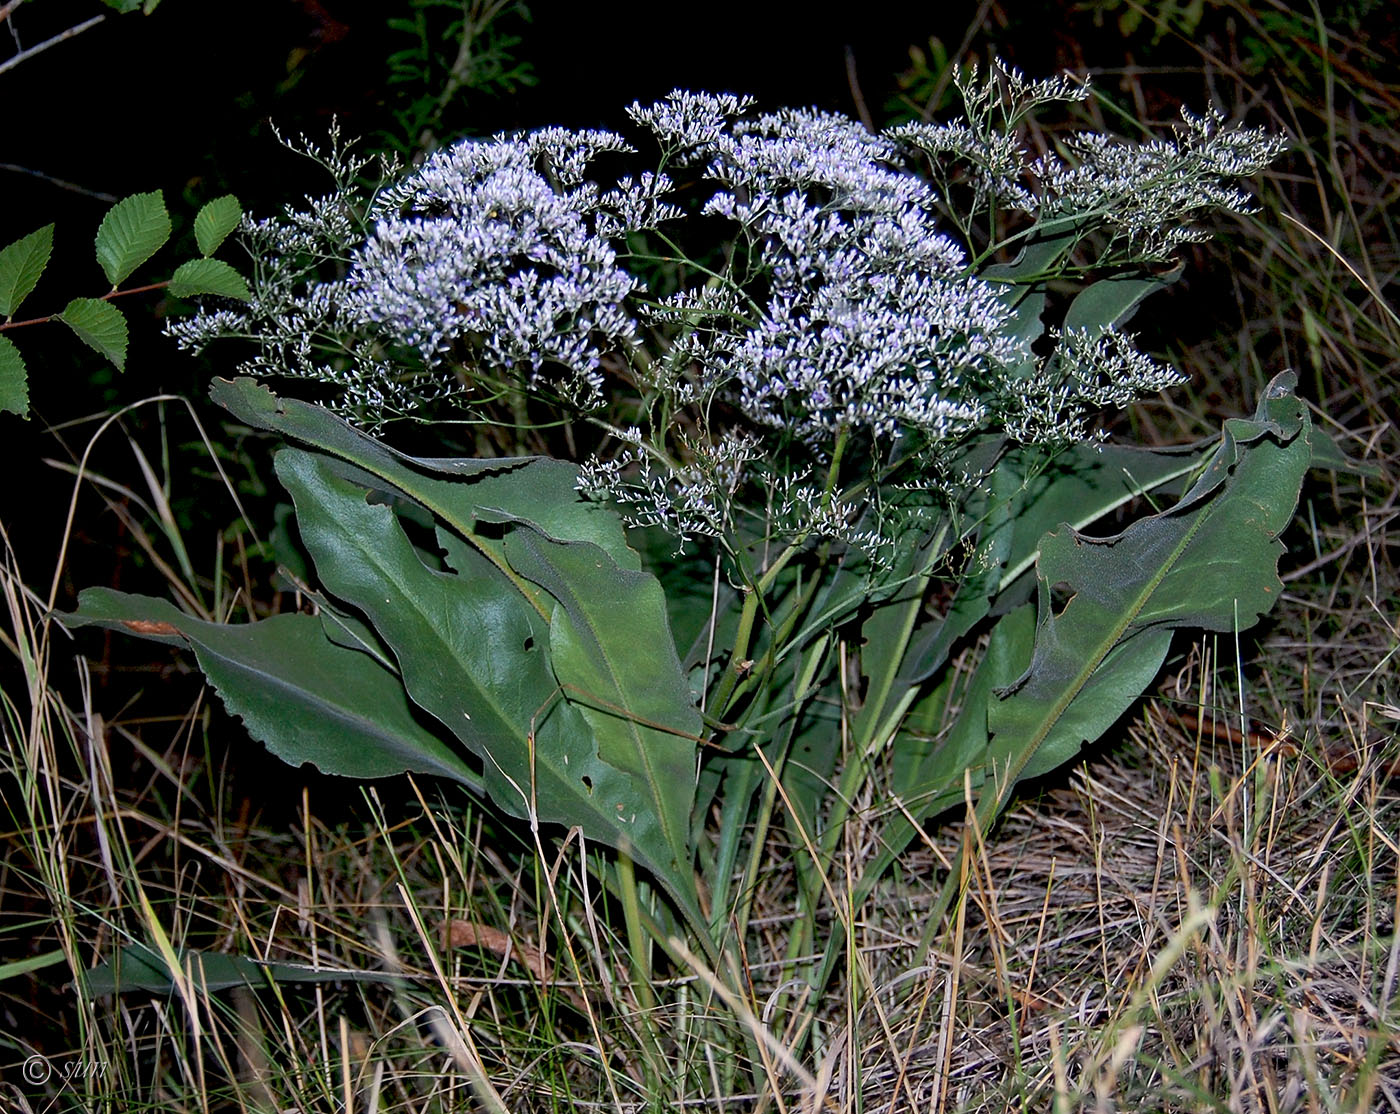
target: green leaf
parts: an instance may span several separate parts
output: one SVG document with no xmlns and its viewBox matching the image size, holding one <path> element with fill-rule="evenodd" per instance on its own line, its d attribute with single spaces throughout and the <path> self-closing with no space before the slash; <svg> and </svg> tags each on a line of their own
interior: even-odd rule
<svg viewBox="0 0 1400 1114">
<path fill-rule="evenodd" d="M 128 342 L 128 327 L 124 316 L 111 302 L 90 298 L 75 298 L 57 316 L 86 344 L 110 360 L 119 371 L 124 371 Z"/>
<path fill-rule="evenodd" d="M 1293 517 L 1302 477 L 1313 457 L 1307 408 L 1291 393 L 1296 378 L 1287 372 L 1269 384 L 1254 420 L 1232 419 L 1225 424 L 1220 443 L 1202 474 L 1174 508 L 1136 522 L 1116 538 L 1092 538 L 1066 525 L 1042 539 L 1037 562 L 1038 614 L 1035 650 L 1025 674 L 987 711 L 993 738 L 989 753 L 998 788 L 986 794 L 978 812 L 984 824 L 997 814 L 1018 779 L 1046 772 L 1065 762 L 1121 715 L 1151 680 L 1166 653 L 1172 629 L 1188 627 L 1227 632 L 1247 629 L 1272 608 L 1282 589 L 1276 565 L 1283 548 L 1278 536 Z"/>
<path fill-rule="evenodd" d="M 1147 296 L 1176 280 L 1184 270 L 1184 262 L 1167 274 L 1150 278 L 1117 277 L 1094 282 L 1077 295 L 1068 308 L 1063 326 L 1064 330 L 1086 330 L 1092 332 L 1112 327 L 1126 321 Z"/>
<path fill-rule="evenodd" d="M 1063 522 L 1081 529 L 1146 494 L 1169 490 L 1200 469 L 1207 454 L 1215 448 L 1219 438 L 1212 438 L 1207 444 L 1155 450 L 1127 446 L 1082 444 L 1071 446 L 1045 461 L 1038 450 L 1014 450 L 996 466 L 1013 477 L 1020 487 L 1012 505 L 1010 538 L 996 589 L 1004 589 L 1033 566 L 1043 534 Z"/>
<path fill-rule="evenodd" d="M 188 978 L 196 989 L 210 992 L 240 987 L 262 988 L 271 983 L 311 983 L 353 982 L 397 983 L 403 978 L 389 972 L 315 968 L 299 964 L 267 962 L 219 953 L 192 950 L 178 953 L 182 978 Z M 176 987 L 175 979 L 163 956 L 155 949 L 138 944 L 123 946 L 114 957 L 86 972 L 87 991 L 94 996 L 137 991 L 154 994 L 168 994 Z"/>
<path fill-rule="evenodd" d="M 50 224 L 10 244 L 0 251 L 0 315 L 8 319 L 15 313 L 22 302 L 33 290 L 46 267 L 51 254 L 54 226 Z"/>
<path fill-rule="evenodd" d="M 1034 634 L 1034 610 L 1026 605 L 1003 616 L 994 627 L 986 651 L 968 680 L 951 671 L 939 685 L 916 705 L 892 744 L 890 788 L 915 822 L 921 822 L 963 802 L 965 776 L 970 775 L 973 790 L 983 781 L 989 735 L 986 710 L 996 690 L 1013 682 L 1029 660 Z M 916 832 L 903 809 L 891 809 L 879 839 L 880 850 L 866 866 L 862 888 L 867 891 L 894 861 Z M 950 729 L 945 730 L 948 708 L 960 705 L 963 710 Z"/>
<path fill-rule="evenodd" d="M 325 409 L 292 399 L 280 399 L 250 378 L 213 381 L 210 397 L 250 426 L 280 433 L 345 460 L 421 506 L 491 557 L 498 567 L 506 567 L 497 541 L 479 536 L 477 522 L 495 523 L 515 519 L 532 523 L 548 536 L 561 541 L 589 541 L 602 547 L 622 568 L 640 568 L 640 558 L 628 545 L 619 518 L 602 505 L 581 499 L 576 492 L 577 466 L 547 458 L 419 458 L 407 456 L 362 433 Z M 537 609 L 544 616 L 548 609 L 542 604 Z"/>
<path fill-rule="evenodd" d="M 0 408 L 27 418 L 29 403 L 26 367 L 18 348 L 6 337 L 0 334 Z"/>
<path fill-rule="evenodd" d="M 1047 301 L 1047 281 L 1056 265 L 1074 246 L 1083 233 L 1078 219 L 1063 219 L 1046 223 L 1031 230 L 1013 262 L 986 266 L 978 276 L 995 285 L 1005 285 L 999 296 L 1014 310 L 1013 318 L 1004 331 L 1008 336 L 1024 340 L 1028 347 L 1044 333 L 1043 315 Z M 1028 376 L 1034 369 L 1034 359 L 1028 359 L 1019 371 Z"/>
<path fill-rule="evenodd" d="M 596 736 L 600 758 L 629 774 L 641 789 L 660 827 L 661 844 L 644 846 L 648 862 L 663 880 L 690 876 L 689 816 L 695 793 L 697 737 L 704 727 L 675 652 L 660 585 L 649 573 L 618 567 L 605 551 L 590 543 L 560 543 L 529 526 L 511 531 L 504 540 L 507 559 L 517 572 L 546 590 L 557 602 L 550 622 L 549 635 L 554 671 L 569 702 L 580 709 Z"/>
<path fill-rule="evenodd" d="M 390 506 L 367 502 L 368 488 L 339 476 L 329 458 L 294 449 L 280 451 L 275 468 L 296 503 L 300 533 L 326 590 L 360 608 L 396 658 L 411 699 L 442 722 L 483 761 L 486 790 L 497 803 L 514 815 L 583 828 L 585 835 L 613 847 L 630 847 L 638 859 L 658 872 L 668 866 L 669 852 L 656 856 L 661 823 L 631 772 L 601 759 L 588 724 L 574 705 L 562 700 L 550 662 L 550 628 L 500 571 L 454 536 L 441 530 L 439 540 L 455 573 L 443 573 L 424 567 Z"/>
<path fill-rule="evenodd" d="M 155 191 L 124 198 L 111 207 L 100 224 L 95 243 L 97 260 L 114 289 L 165 244 L 171 233 L 171 223 L 161 193 Z"/>
<path fill-rule="evenodd" d="M 5 963 L 0 965 L 0 982 L 19 976 L 31 974 L 35 971 L 42 970 L 65 962 L 68 954 L 61 948 L 56 948 L 44 953 Z"/>
<path fill-rule="evenodd" d="M 444 776 L 479 789 L 480 778 L 456 751 L 416 719 L 398 678 L 365 653 L 335 645 L 326 636 L 317 616 L 288 613 L 250 624 L 215 624 L 192 618 L 165 601 L 99 589 L 87 589 L 80 596 L 77 612 L 58 616 L 65 626 L 96 625 L 194 649 L 199 665 L 232 714 L 242 718 L 250 734 L 264 742 L 275 755 L 294 766 L 309 762 L 324 772 L 360 778 L 386 777 L 410 771 Z"/>
<path fill-rule="evenodd" d="M 245 301 L 251 300 L 251 292 L 244 278 L 230 265 L 220 260 L 204 258 L 186 261 L 176 269 L 169 283 L 169 291 L 177 297 L 185 298 L 201 294 L 212 294 Z"/>
<path fill-rule="evenodd" d="M 241 206 L 236 197 L 230 194 L 214 199 L 202 206 L 194 221 L 194 230 L 199 251 L 206 257 L 211 256 L 231 233 L 236 229 L 243 216 Z"/>
</svg>

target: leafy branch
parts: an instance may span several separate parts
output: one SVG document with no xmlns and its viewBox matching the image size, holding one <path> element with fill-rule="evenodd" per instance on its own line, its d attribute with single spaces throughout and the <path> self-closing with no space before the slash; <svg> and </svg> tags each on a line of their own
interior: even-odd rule
<svg viewBox="0 0 1400 1114">
<path fill-rule="evenodd" d="M 195 218 L 195 237 L 201 257 L 182 262 L 168 279 L 122 289 L 120 285 L 162 248 L 171 237 L 171 221 L 160 191 L 129 196 L 113 205 L 100 223 L 94 245 L 96 259 L 112 288 L 98 297 L 74 296 L 61 311 L 15 321 L 15 314 L 37 286 L 51 259 L 55 225 L 46 225 L 0 249 L 0 372 L 0 409 L 28 416 L 28 369 L 18 347 L 3 332 L 56 321 L 64 323 L 79 340 L 110 361 L 118 371 L 125 371 L 129 332 L 126 317 L 112 301 L 117 298 L 166 289 L 178 297 L 213 295 L 247 302 L 252 294 L 246 282 L 230 264 L 211 257 L 243 219 L 241 206 L 231 194 L 205 204 Z"/>
</svg>

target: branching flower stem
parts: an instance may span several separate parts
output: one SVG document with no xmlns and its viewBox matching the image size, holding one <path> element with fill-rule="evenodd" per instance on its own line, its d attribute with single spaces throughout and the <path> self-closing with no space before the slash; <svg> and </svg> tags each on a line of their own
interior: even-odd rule
<svg viewBox="0 0 1400 1114">
<path fill-rule="evenodd" d="M 778 576 L 792 559 L 802 550 L 811 531 L 804 529 L 772 562 L 756 583 L 747 587 L 731 656 L 713 703 L 716 715 L 723 721 L 733 701 L 739 694 L 738 687 L 741 680 L 754 672 L 754 663 L 746 657 L 752 637 L 759 605 Z M 829 507 L 839 473 L 840 466 L 849 438 L 849 427 L 843 426 L 836 440 L 820 507 L 824 513 Z M 762 664 L 769 670 L 776 663 L 771 648 Z M 800 606 L 793 609 L 787 620 L 789 625 L 804 608 Z M 774 642 L 775 647 L 781 643 L 780 639 Z M 815 581 L 809 592 L 815 588 Z"/>
</svg>

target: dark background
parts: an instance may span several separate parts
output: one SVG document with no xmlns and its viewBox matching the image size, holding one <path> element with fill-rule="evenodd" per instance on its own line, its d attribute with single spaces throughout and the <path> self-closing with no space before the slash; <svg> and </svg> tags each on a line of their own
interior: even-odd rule
<svg viewBox="0 0 1400 1114">
<path fill-rule="evenodd" d="M 163 187 L 173 210 L 183 189 L 202 195 L 201 185 L 233 190 L 253 209 L 287 202 L 304 169 L 278 149 L 267 125 L 316 134 L 337 116 L 348 135 L 368 135 L 392 128 L 386 55 L 408 41 L 384 22 L 407 9 L 403 3 L 344 0 L 254 0 L 244 3 L 165 0 L 151 16 L 110 14 L 104 23 L 0 76 L 6 118 L 0 136 L 0 160 L 117 196 Z M 501 26 L 522 39 L 514 53 L 532 67 L 538 84 L 508 96 L 466 95 L 466 130 L 484 133 L 545 125 L 619 126 L 627 103 L 658 98 L 674 88 L 753 93 L 764 107 L 800 105 L 855 113 L 847 66 L 848 48 L 866 102 L 877 123 L 914 46 L 936 35 L 954 50 L 974 24 L 990 28 L 1028 72 L 1050 72 L 1077 51 L 1052 6 L 955 3 L 861 3 L 819 19 L 813 6 L 780 4 L 530 3 L 531 21 L 507 20 Z M 12 238 L 68 208 L 99 217 L 106 204 L 11 171 L 0 172 L 0 234 Z M 48 0 L 19 8 L 12 17 L 26 47 L 103 9 L 97 0 Z"/>
</svg>

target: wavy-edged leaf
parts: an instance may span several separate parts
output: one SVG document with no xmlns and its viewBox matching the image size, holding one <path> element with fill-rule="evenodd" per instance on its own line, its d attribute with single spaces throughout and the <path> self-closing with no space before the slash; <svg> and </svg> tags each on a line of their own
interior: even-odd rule
<svg viewBox="0 0 1400 1114">
<path fill-rule="evenodd" d="M 696 741 L 703 725 L 676 655 L 659 582 L 648 573 L 619 567 L 601 548 L 588 542 L 560 543 L 524 523 L 505 537 L 505 556 L 516 571 L 548 592 L 557 602 L 550 623 L 550 647 L 554 671 L 569 701 L 578 707 L 596 735 L 600 757 L 638 781 L 661 827 L 663 846 L 646 848 L 651 857 L 665 856 L 663 877 L 690 874 L 689 818 L 696 790 Z"/>
<path fill-rule="evenodd" d="M 661 816 L 645 781 L 609 747 L 604 732 L 597 743 L 587 708 L 563 699 L 551 663 L 552 631 L 504 575 L 452 533 L 438 532 L 451 573 L 425 567 L 390 506 L 368 502 L 368 488 L 340 475 L 331 459 L 294 448 L 278 453 L 276 471 L 296 503 L 301 538 L 315 561 L 319 581 L 332 593 L 364 611 L 377 635 L 392 649 L 411 699 L 439 719 L 482 760 L 488 793 L 514 815 L 581 828 L 590 839 L 627 850 L 671 888 L 688 892 L 689 860 L 677 870 Z M 681 771 L 693 781 L 694 745 L 687 742 Z M 531 481 L 522 473 L 513 473 L 527 492 Z M 689 811 L 689 798 L 683 803 L 682 825 Z M 585 547 L 606 562 L 596 546 Z"/>
<path fill-rule="evenodd" d="M 278 757 L 294 766 L 309 762 L 326 773 L 362 778 L 388 777 L 408 771 L 445 776 L 479 790 L 481 779 L 463 757 L 415 717 L 400 680 L 367 654 L 335 645 L 326 636 L 319 617 L 301 614 L 278 615 L 255 623 L 231 625 L 210 623 L 187 616 L 168 602 L 99 588 L 84 590 L 75 613 L 58 616 L 65 626 L 96 625 L 160 641 L 192 646 L 200 667 L 229 710 Z"/>
<path fill-rule="evenodd" d="M 622 567 L 640 568 L 640 557 L 629 547 L 619 519 L 600 504 L 584 501 L 576 492 L 577 467 L 564 461 L 535 457 L 486 459 L 409 457 L 369 437 L 325 409 L 293 399 L 280 399 L 250 378 L 213 381 L 210 397 L 250 426 L 279 433 L 345 460 L 432 512 L 442 522 L 499 558 L 499 547 L 477 536 L 477 521 L 497 522 L 515 518 L 534 524 L 550 537 L 563 541 L 589 541 L 599 545 Z"/>
<path fill-rule="evenodd" d="M 54 225 L 49 224 L 10 244 L 0 251 L 0 317 L 10 318 L 37 284 L 48 263 L 52 248 Z"/>
<path fill-rule="evenodd" d="M 95 240 L 96 258 L 114 289 L 165 244 L 171 233 L 171 222 L 160 191 L 127 196 L 108 210 L 99 227 Z"/>
<path fill-rule="evenodd" d="M 111 361 L 118 371 L 124 371 L 128 342 L 128 327 L 124 315 L 111 302 L 90 298 L 75 298 L 57 316 L 86 344 Z"/>
<path fill-rule="evenodd" d="M 169 284 L 169 291 L 177 297 L 185 298 L 201 294 L 216 295 L 244 301 L 250 300 L 252 295 L 246 281 L 233 267 L 221 260 L 202 258 L 187 261 L 179 266 L 171 277 Z"/>
<path fill-rule="evenodd" d="M 986 823 L 1020 778 L 1048 771 L 1068 760 L 1127 709 L 1160 666 L 1173 628 L 1189 627 L 1228 632 L 1248 628 L 1270 610 L 1282 591 L 1276 564 L 1284 549 L 1278 537 L 1293 515 L 1302 478 L 1312 458 L 1307 410 L 1292 392 L 1296 377 L 1287 372 L 1270 383 L 1254 418 L 1226 421 L 1220 443 L 1204 471 L 1175 507 L 1136 522 L 1114 538 L 1087 537 L 1067 525 L 1043 538 L 1037 559 L 1038 611 L 1036 644 L 1027 672 L 988 711 L 997 789 L 984 797 Z M 1063 605 L 1056 604 L 1056 594 L 1069 597 Z"/>
<path fill-rule="evenodd" d="M 1032 567 L 1044 534 L 1063 522 L 1080 529 L 1145 495 L 1183 490 L 1186 478 L 1198 471 L 1219 440 L 1215 437 L 1206 443 L 1179 448 L 1149 449 L 1127 446 L 1086 444 L 1070 446 L 1047 461 L 1037 461 L 1038 450 L 1015 450 L 1000 466 L 1016 477 L 1021 489 L 1015 495 L 1015 509 L 1010 519 L 1010 538 L 995 589 L 1003 590 Z"/>
<path fill-rule="evenodd" d="M 194 220 L 194 230 L 199 250 L 203 256 L 211 256 L 237 227 L 243 215 L 240 203 L 234 195 L 229 194 L 213 199 L 201 207 Z"/>
<path fill-rule="evenodd" d="M 27 418 L 29 403 L 26 366 L 18 349 L 7 337 L 0 335 L 0 410 L 8 411 Z"/>
</svg>

